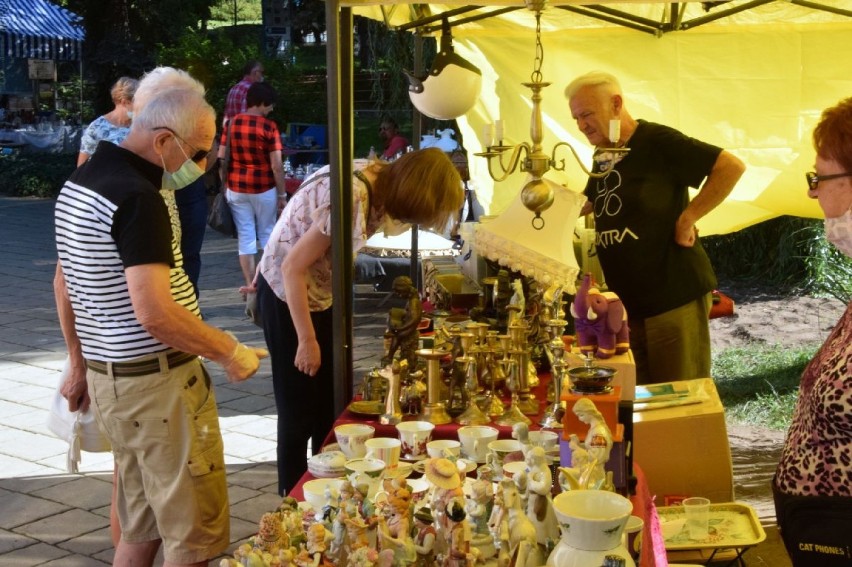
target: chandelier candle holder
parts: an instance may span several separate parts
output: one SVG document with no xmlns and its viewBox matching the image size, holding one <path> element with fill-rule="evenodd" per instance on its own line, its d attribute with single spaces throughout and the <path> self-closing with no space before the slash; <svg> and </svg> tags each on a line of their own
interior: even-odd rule
<svg viewBox="0 0 852 567">
<path fill-rule="evenodd" d="M 527 172 L 530 178 L 521 190 L 521 199 L 525 207 L 535 214 L 532 223 L 533 227 L 539 230 L 545 226 L 541 214 L 553 204 L 554 194 L 553 189 L 542 179 L 549 170 L 565 171 L 565 159 L 557 160 L 557 150 L 563 146 L 568 148 L 584 172 L 591 177 L 602 177 L 608 174 L 617 160 L 611 159 L 601 172 L 594 173 L 584 166 L 580 157 L 569 143 L 560 141 L 552 149 L 549 155 L 542 148 L 543 132 L 541 104 L 542 99 L 541 90 L 552 83 L 543 81 L 541 69 L 544 57 L 541 35 L 540 18 L 545 6 L 545 0 L 526 0 L 526 7 L 535 12 L 536 33 L 534 69 L 531 75 L 531 82 L 521 83 L 532 91 L 532 113 L 530 127 L 531 143 L 525 141 L 515 145 L 504 145 L 502 120 L 496 120 L 493 130 L 496 144 L 492 138 L 492 125 L 486 125 L 483 129 L 483 145 L 487 150 L 474 155 L 487 158 L 489 176 L 496 182 L 502 182 L 516 171 Z M 625 147 L 618 147 L 620 132 L 620 125 L 613 125 L 611 121 L 609 135 L 613 146 L 606 149 L 614 154 L 630 151 Z M 504 162 L 504 155 L 510 151 L 508 160 Z"/>
</svg>

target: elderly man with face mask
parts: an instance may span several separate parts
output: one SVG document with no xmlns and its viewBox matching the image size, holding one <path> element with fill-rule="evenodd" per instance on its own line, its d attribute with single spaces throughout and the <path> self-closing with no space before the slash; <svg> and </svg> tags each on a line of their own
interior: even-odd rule
<svg viewBox="0 0 852 567">
<path fill-rule="evenodd" d="M 55 282 L 57 307 L 70 358 L 71 373 L 61 389 L 72 411 L 91 405 L 98 424 L 111 443 L 118 471 L 117 507 L 122 533 L 115 555 L 115 564 L 151 565 L 162 543 L 166 566 L 205 565 L 229 546 L 229 516 L 222 441 L 211 380 L 199 357 L 205 357 L 222 365 L 230 381 L 242 381 L 254 374 L 265 351 L 245 346 L 228 334 L 202 322 L 191 286 L 186 294 L 169 273 L 174 260 L 171 222 L 159 188 L 177 187 L 196 178 L 214 137 L 214 112 L 199 93 L 190 89 L 168 89 L 156 94 L 136 117 L 129 134 L 119 146 L 104 141 L 90 160 L 74 172 L 61 191 L 56 204 L 56 241 L 59 260 Z"/>
</svg>

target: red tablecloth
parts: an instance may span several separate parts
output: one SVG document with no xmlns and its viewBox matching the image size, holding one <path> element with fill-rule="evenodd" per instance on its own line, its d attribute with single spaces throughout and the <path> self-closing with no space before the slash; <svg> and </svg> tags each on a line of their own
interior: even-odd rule
<svg viewBox="0 0 852 567">
<path fill-rule="evenodd" d="M 643 518 L 644 524 L 642 535 L 642 554 L 639 562 L 640 567 L 666 567 L 668 564 L 657 512 L 644 475 L 640 467 L 634 461 L 634 474 L 637 480 L 636 494 L 630 497 L 633 504 L 633 513 Z M 355 414 L 347 409 L 335 420 L 334 427 L 346 423 L 367 423 L 375 428 L 375 437 L 397 437 L 398 433 L 394 425 L 379 424 L 378 419 Z M 458 424 L 437 425 L 433 431 L 432 439 L 457 438 Z M 533 391 L 540 403 L 542 413 L 548 404 L 544 400 L 549 375 L 542 375 L 539 386 Z M 314 477 L 307 472 L 289 494 L 298 500 L 303 500 L 302 484 Z M 491 425 L 499 430 L 499 438 L 511 438 L 511 427 L 492 424 Z M 332 428 L 324 441 L 323 446 L 336 442 Z M 532 418 L 531 430 L 537 429 L 540 415 Z"/>
</svg>

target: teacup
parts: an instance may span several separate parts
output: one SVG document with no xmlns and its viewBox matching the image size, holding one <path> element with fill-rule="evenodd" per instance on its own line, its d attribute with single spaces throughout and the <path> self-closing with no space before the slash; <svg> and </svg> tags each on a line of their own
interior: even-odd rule
<svg viewBox="0 0 852 567">
<path fill-rule="evenodd" d="M 401 452 L 405 458 L 414 459 L 424 458 L 427 453 L 427 444 L 431 439 L 432 433 L 435 427 L 431 422 L 423 421 L 406 421 L 396 425 L 401 443 Z"/>
<path fill-rule="evenodd" d="M 545 449 L 546 452 L 551 449 L 555 448 L 558 442 L 559 435 L 554 431 L 540 430 L 529 431 L 528 437 L 530 444 L 534 446 L 539 446 Z"/>
<path fill-rule="evenodd" d="M 499 432 L 496 428 L 488 426 L 478 425 L 464 426 L 458 429 L 458 436 L 461 443 L 461 451 L 464 456 L 479 463 L 485 463 L 488 452 L 488 443 L 497 439 Z"/>
<path fill-rule="evenodd" d="M 504 462 L 509 454 L 521 451 L 522 447 L 521 443 L 517 440 L 513 439 L 498 439 L 488 443 L 488 448 L 490 461 L 494 470 L 495 474 L 501 472 Z"/>
<path fill-rule="evenodd" d="M 365 441 L 366 453 L 366 458 L 378 459 L 384 462 L 387 469 L 394 469 L 398 466 L 401 452 L 401 442 L 398 438 L 379 437 L 369 439 Z"/>
<path fill-rule="evenodd" d="M 361 459 L 353 459 L 346 462 L 345 467 L 349 481 L 355 487 L 366 484 L 368 488 L 367 497 L 371 499 L 374 498 L 379 488 L 386 466 L 384 462 L 378 459 L 370 458 L 365 458 Z"/>
<path fill-rule="evenodd" d="M 459 441 L 450 439 L 441 439 L 428 442 L 426 446 L 427 453 L 430 458 L 446 458 L 455 459 L 459 457 L 461 450 L 461 444 Z"/>
<path fill-rule="evenodd" d="M 341 451 L 344 453 L 347 459 L 364 458 L 366 451 L 365 442 L 374 436 L 375 430 L 372 426 L 366 424 L 350 423 L 338 425 L 334 430 L 334 434 Z"/>
<path fill-rule="evenodd" d="M 513 461 L 511 462 L 507 462 L 503 464 L 502 469 L 504 478 L 513 478 L 514 475 L 519 473 L 525 471 L 527 466 L 524 461 Z"/>
</svg>

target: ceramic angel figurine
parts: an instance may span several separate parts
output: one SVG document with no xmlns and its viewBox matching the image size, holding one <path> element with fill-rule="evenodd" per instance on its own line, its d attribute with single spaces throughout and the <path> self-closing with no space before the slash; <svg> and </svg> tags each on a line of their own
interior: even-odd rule
<svg viewBox="0 0 852 567">
<path fill-rule="evenodd" d="M 488 525 L 489 515 L 493 497 L 493 489 L 491 481 L 476 480 L 471 487 L 471 494 L 466 501 L 466 514 L 472 531 L 471 544 L 478 552 L 479 559 L 483 561 L 493 557 L 497 552 Z"/>
<path fill-rule="evenodd" d="M 526 456 L 527 469 L 528 499 L 526 513 L 535 526 L 538 544 L 546 547 L 559 539 L 560 533 L 551 497 L 552 483 L 552 475 L 548 465 L 545 452 L 542 447 L 532 447 Z"/>
</svg>

